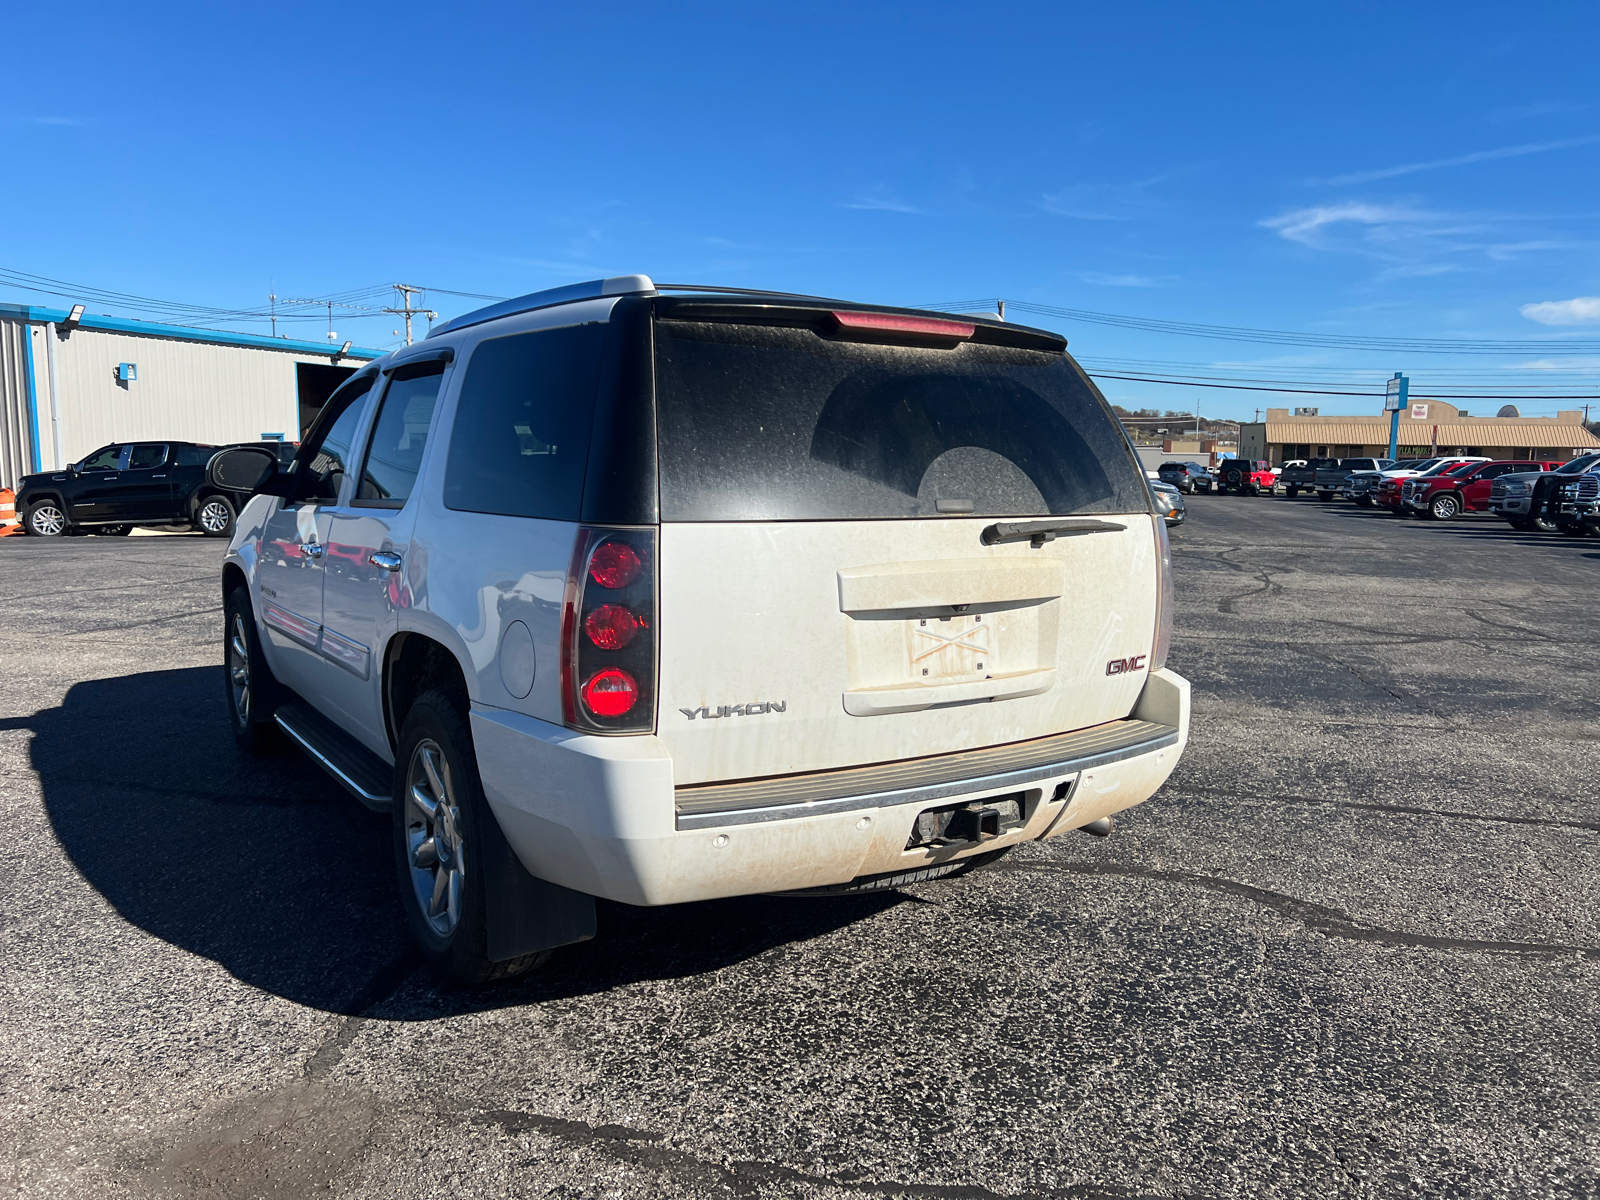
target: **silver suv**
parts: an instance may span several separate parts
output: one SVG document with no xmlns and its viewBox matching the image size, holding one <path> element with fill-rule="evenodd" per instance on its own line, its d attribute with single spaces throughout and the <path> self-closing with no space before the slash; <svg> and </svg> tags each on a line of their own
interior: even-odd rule
<svg viewBox="0 0 1600 1200">
<path fill-rule="evenodd" d="M 219 454 L 212 478 L 251 492 L 225 562 L 227 697 L 236 737 L 249 749 L 285 733 L 367 805 L 390 812 L 399 887 L 416 941 L 449 977 L 469 984 L 526 969 L 553 947 L 593 936 L 595 896 L 647 906 L 757 893 L 876 889 L 968 870 L 1019 843 L 1089 826 L 1150 797 L 1174 769 L 1188 737 L 1189 684 L 1165 668 L 1173 608 L 1167 535 L 1126 435 L 1056 334 L 1010 324 L 788 295 L 663 287 L 636 275 L 533 294 L 461 317 L 356 373 L 326 404 L 287 471 L 260 450 Z"/>
</svg>

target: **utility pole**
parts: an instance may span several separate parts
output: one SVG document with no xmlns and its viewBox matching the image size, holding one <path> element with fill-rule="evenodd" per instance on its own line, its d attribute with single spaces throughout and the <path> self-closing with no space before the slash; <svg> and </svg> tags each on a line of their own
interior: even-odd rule
<svg viewBox="0 0 1600 1200">
<path fill-rule="evenodd" d="M 1004 321 L 1005 319 L 1005 303 L 1004 299 L 999 299 L 997 302 L 997 314 L 999 320 Z"/>
<path fill-rule="evenodd" d="M 407 345 L 413 344 L 412 317 L 426 315 L 431 323 L 437 315 L 433 310 L 414 308 L 410 300 L 413 295 L 420 295 L 424 293 L 423 288 L 395 283 L 391 285 L 400 295 L 402 308 L 386 308 L 380 311 L 403 316 L 405 324 L 405 341 Z"/>
<path fill-rule="evenodd" d="M 276 323 L 275 306 L 276 302 L 275 287 L 273 282 L 269 280 L 269 303 L 271 307 L 271 332 L 274 339 L 276 338 Z"/>
</svg>

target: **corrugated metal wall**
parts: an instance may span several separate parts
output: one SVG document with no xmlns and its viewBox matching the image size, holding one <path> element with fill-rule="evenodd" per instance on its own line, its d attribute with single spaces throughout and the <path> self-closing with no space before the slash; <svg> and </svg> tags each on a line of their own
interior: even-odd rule
<svg viewBox="0 0 1600 1200">
<path fill-rule="evenodd" d="M 0 318 L 0 487 L 15 488 L 21 476 L 33 469 L 27 377 L 26 339 L 29 333 L 23 321 Z"/>
<path fill-rule="evenodd" d="M 281 432 L 290 440 L 299 440 L 299 418 L 295 362 L 327 363 L 329 359 L 261 349 L 176 341 L 80 327 L 57 340 L 57 404 L 64 461 L 75 461 L 100 446 L 119 440 L 170 438 L 211 444 L 254 440 L 268 432 Z M 124 385 L 116 377 L 117 366 L 124 361 L 137 365 L 137 379 Z"/>
</svg>

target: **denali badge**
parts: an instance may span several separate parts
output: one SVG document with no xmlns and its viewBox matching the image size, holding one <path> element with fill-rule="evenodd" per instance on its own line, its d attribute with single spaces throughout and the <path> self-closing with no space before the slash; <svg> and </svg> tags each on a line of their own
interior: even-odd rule
<svg viewBox="0 0 1600 1200">
<path fill-rule="evenodd" d="M 1144 667 L 1147 657 L 1146 655 L 1139 655 L 1131 658 L 1115 659 L 1107 662 L 1106 675 L 1111 676 L 1126 673 L 1136 672 Z"/>
<path fill-rule="evenodd" d="M 781 713 L 786 711 L 787 701 L 779 702 L 752 703 L 727 706 L 720 706 L 714 711 L 705 705 L 695 709 L 683 708 L 678 709 L 691 721 L 699 716 L 705 719 L 716 719 L 736 715 L 761 715 L 767 713 Z"/>
</svg>

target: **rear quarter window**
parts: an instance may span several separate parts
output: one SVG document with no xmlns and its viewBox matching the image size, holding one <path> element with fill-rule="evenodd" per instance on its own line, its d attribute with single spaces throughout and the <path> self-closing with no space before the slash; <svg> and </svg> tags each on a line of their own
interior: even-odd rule
<svg viewBox="0 0 1600 1200">
<path fill-rule="evenodd" d="M 1070 359 L 1059 353 L 967 342 L 947 350 L 835 340 L 808 328 L 662 319 L 655 325 L 655 364 L 662 519 L 688 521 L 883 519 L 962 515 L 1037 516 L 1150 511 L 1145 478 L 1114 415 Z"/>
<path fill-rule="evenodd" d="M 444 484 L 444 504 L 455 510 L 577 521 L 580 512 L 605 328 L 598 323 L 537 331 L 484 340 L 472 352 L 461 388 L 451 435 Z"/>
</svg>

